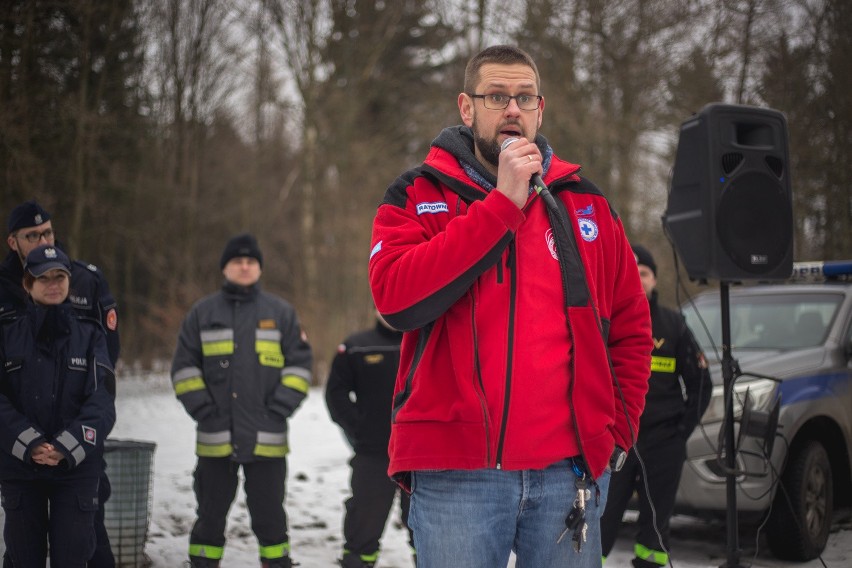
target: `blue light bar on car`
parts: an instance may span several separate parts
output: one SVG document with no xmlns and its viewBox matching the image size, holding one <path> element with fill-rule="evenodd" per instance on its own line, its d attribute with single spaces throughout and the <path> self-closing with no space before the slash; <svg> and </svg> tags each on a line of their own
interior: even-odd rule
<svg viewBox="0 0 852 568">
<path fill-rule="evenodd" d="M 842 261 L 825 261 L 799 262 L 793 263 L 793 272 L 789 280 L 800 281 L 822 281 L 830 279 L 842 279 L 844 280 L 852 278 L 852 260 L 844 260 Z"/>
</svg>

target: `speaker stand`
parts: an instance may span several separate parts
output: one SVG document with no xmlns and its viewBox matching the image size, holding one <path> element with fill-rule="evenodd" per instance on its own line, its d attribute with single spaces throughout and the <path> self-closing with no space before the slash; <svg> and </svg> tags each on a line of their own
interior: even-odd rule
<svg viewBox="0 0 852 568">
<path fill-rule="evenodd" d="M 733 398 L 733 390 L 735 375 L 734 371 L 735 363 L 731 351 L 731 338 L 729 288 L 729 283 L 722 281 L 720 285 L 720 296 L 722 335 L 722 363 L 725 410 L 724 431 L 725 441 L 726 486 L 727 503 L 726 507 L 727 549 L 727 562 L 718 568 L 748 568 L 751 564 L 741 564 L 738 534 L 738 519 L 736 487 L 736 451 L 734 431 Z"/>
</svg>

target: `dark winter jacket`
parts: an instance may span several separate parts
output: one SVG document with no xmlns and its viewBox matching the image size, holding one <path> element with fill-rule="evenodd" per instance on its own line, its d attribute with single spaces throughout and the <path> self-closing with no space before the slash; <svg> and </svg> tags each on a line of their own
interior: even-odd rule
<svg viewBox="0 0 852 568">
<path fill-rule="evenodd" d="M 712 384 L 707 364 L 703 354 L 681 313 L 659 305 L 656 290 L 650 300 L 654 347 L 652 352 L 651 375 L 645 406 L 640 422 L 640 443 L 645 444 L 653 443 L 656 435 L 669 436 L 669 430 L 674 428 L 683 434 L 684 441 L 690 435 L 708 406 L 712 392 Z"/>
<path fill-rule="evenodd" d="M 30 304 L 26 312 L 12 322 L 0 327 L 0 358 L 4 367 L 0 371 L 0 466 L 2 479 L 15 479 L 58 476 L 71 469 L 99 474 L 102 467 L 103 442 L 115 422 L 115 377 L 108 355 L 104 336 L 98 325 L 75 316 L 70 304 L 46 307 Z M 38 465 L 31 461 L 31 451 L 44 441 L 53 444 L 66 458 L 57 466 Z"/>
<path fill-rule="evenodd" d="M 403 175 L 388 189 L 374 221 L 369 272 L 376 307 L 393 327 L 404 330 L 400 367 L 395 389 L 389 472 L 393 474 L 422 469 L 540 469 L 565 458 L 582 454 L 593 476 L 601 475 L 615 446 L 630 447 L 631 429 L 637 432 L 649 375 L 651 339 L 648 303 L 641 288 L 634 257 L 621 222 L 598 188 L 578 175 L 579 167 L 556 158 L 541 135 L 535 140 L 548 162 L 544 180 L 567 211 L 557 229 L 552 228 L 544 201 L 534 192 L 521 211 L 502 193 L 485 189 L 497 181 L 474 157 L 472 132 L 466 127 L 446 128 L 435 141 L 423 165 Z M 568 266 L 565 286 L 553 232 L 572 235 L 577 245 L 560 259 Z M 619 380 L 626 404 L 621 404 L 612 372 Z"/>
<path fill-rule="evenodd" d="M 94 265 L 75 260 L 71 264 L 71 286 L 69 296 L 69 301 L 79 316 L 93 321 L 101 326 L 106 334 L 109 357 L 113 367 L 117 364 L 120 353 L 117 307 L 106 280 L 101 271 Z M 28 301 L 28 296 L 22 285 L 23 267 L 16 251 L 11 251 L 0 265 L 0 321 L 6 322 L 11 321 L 25 312 Z"/>
<path fill-rule="evenodd" d="M 258 285 L 246 288 L 226 283 L 220 291 L 202 299 L 193 306 L 182 325 L 172 366 L 172 380 L 177 397 L 198 424 L 196 454 L 203 457 L 228 457 L 241 463 L 267 458 L 284 458 L 288 452 L 287 420 L 307 395 L 311 380 L 312 355 L 310 347 L 302 333 L 294 308 L 282 299 L 260 290 Z"/>
<path fill-rule="evenodd" d="M 399 363 L 401 332 L 391 330 L 378 321 L 373 329 L 361 331 L 348 337 L 340 346 L 332 362 L 325 393 L 326 401 L 332 420 L 340 426 L 356 453 L 360 454 L 386 457 L 390 433 L 392 396 Z"/>
</svg>

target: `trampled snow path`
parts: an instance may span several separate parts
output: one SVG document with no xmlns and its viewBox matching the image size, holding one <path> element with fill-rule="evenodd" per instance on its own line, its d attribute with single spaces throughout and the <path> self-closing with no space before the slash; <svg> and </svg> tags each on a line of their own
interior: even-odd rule
<svg viewBox="0 0 852 568">
<path fill-rule="evenodd" d="M 167 375 L 156 374 L 131 378 L 120 376 L 117 403 L 118 421 L 110 438 L 154 442 L 152 511 L 145 550 L 153 568 L 177 568 L 186 558 L 189 532 L 194 518 L 195 501 L 191 486 L 194 463 L 194 424 L 174 397 Z M 343 502 L 348 495 L 350 451 L 336 425 L 331 422 L 324 404 L 322 389 L 315 387 L 291 421 L 287 508 L 293 557 L 304 568 L 334 567 L 342 545 Z M 713 525 L 686 517 L 674 517 L 673 522 L 672 564 L 676 568 L 715 568 L 725 562 L 725 528 L 718 524 Z M 245 568 L 258 566 L 256 542 L 252 533 L 242 490 L 231 510 L 227 530 L 228 538 L 222 568 Z M 378 568 L 412 568 L 405 530 L 400 527 L 398 506 L 388 524 L 382 543 L 382 551 Z M 837 524 L 822 559 L 831 568 L 852 567 L 852 524 L 847 510 Z M 745 551 L 742 560 L 756 568 L 783 567 L 813 568 L 823 565 L 817 560 L 803 564 L 783 563 L 772 558 L 764 551 L 754 561 L 754 532 L 743 528 L 740 534 L 740 546 Z M 627 526 L 606 564 L 607 568 L 630 566 L 632 528 Z"/>
</svg>

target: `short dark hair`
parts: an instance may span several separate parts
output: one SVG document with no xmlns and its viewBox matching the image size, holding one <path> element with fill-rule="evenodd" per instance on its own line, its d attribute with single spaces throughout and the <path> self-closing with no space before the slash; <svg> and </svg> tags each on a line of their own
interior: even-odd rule
<svg viewBox="0 0 852 568">
<path fill-rule="evenodd" d="M 489 63 L 506 65 L 517 64 L 526 65 L 534 71 L 537 87 L 540 92 L 540 76 L 536 64 L 530 55 L 518 47 L 507 45 L 496 45 L 484 49 L 470 59 L 465 69 L 464 86 L 464 92 L 473 93 L 479 81 L 479 73 L 482 66 Z"/>
<path fill-rule="evenodd" d="M 35 281 L 35 277 L 30 273 L 25 271 L 22 278 L 22 285 L 24 289 L 28 292 L 32 290 Z"/>
</svg>

